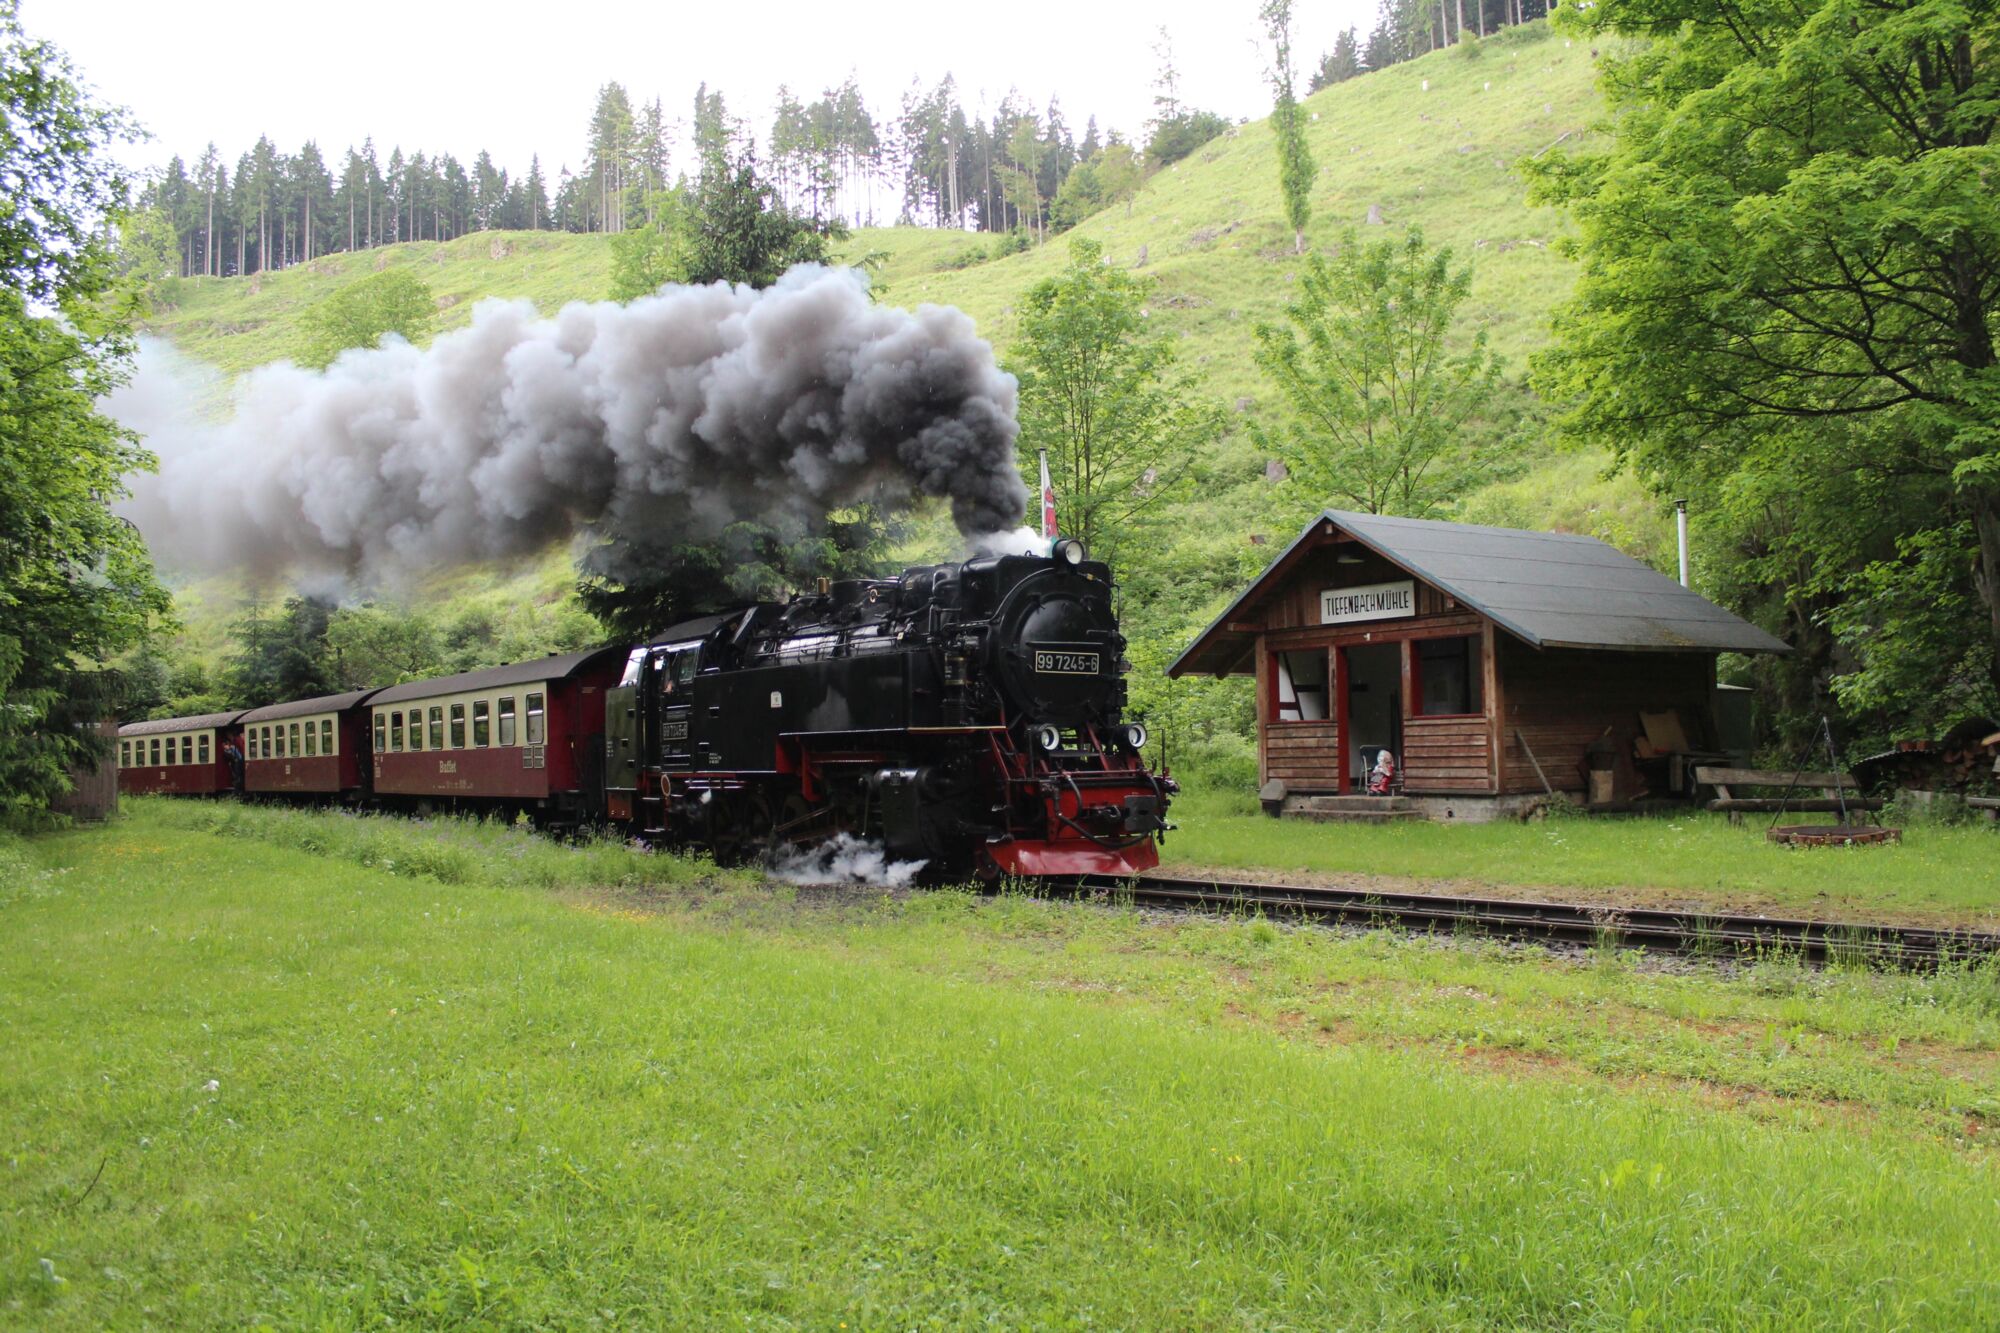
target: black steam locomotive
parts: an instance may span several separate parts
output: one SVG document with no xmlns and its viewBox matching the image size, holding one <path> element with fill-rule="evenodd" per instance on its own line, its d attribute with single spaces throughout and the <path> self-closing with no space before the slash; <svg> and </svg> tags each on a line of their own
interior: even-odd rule
<svg viewBox="0 0 2000 1333">
<path fill-rule="evenodd" d="M 1173 783 L 1143 763 L 1144 728 L 1124 720 L 1123 642 L 1112 607 L 1110 572 L 1073 541 L 1057 541 L 1047 556 L 1005 555 L 912 569 L 897 579 L 842 581 L 782 604 L 760 604 L 681 624 L 643 646 L 595 650 L 246 711 L 130 724 L 120 735 L 121 790 L 343 802 L 399 809 L 523 813 L 548 826 L 606 823 L 647 839 L 706 847 L 728 862 L 766 845 L 816 845 L 841 832 L 880 842 L 893 859 L 926 861 L 936 872 L 1037 875 L 1138 871 L 1154 865 Z"/>
<path fill-rule="evenodd" d="M 1108 568 L 1071 540 L 1058 540 L 1048 556 L 1002 555 L 907 570 L 900 578 L 824 583 L 817 593 L 686 623 L 631 651 L 619 686 L 607 693 L 605 801 L 609 817 L 640 832 L 704 844 L 726 861 L 758 843 L 816 843 L 839 831 L 879 840 L 894 859 L 922 859 L 943 870 L 1032 875 L 1137 871 L 1154 865 L 1173 782 L 1146 769 L 1144 727 L 1123 720 L 1125 669 Z"/>
</svg>

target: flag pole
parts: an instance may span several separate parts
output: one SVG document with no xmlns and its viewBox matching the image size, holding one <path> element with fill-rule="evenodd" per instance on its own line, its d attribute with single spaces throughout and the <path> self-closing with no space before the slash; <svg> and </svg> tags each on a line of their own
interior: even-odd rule
<svg viewBox="0 0 2000 1333">
<path fill-rule="evenodd" d="M 1043 448 L 1039 450 L 1042 517 L 1042 537 L 1053 540 L 1057 535 L 1056 501 L 1050 478 L 1047 448 Z"/>
</svg>

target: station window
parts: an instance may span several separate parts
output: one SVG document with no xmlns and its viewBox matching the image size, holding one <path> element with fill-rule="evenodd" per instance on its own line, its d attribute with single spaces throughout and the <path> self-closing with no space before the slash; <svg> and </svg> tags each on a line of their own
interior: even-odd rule
<svg viewBox="0 0 2000 1333">
<path fill-rule="evenodd" d="M 1275 719 L 1281 722 L 1320 721 L 1328 718 L 1328 652 L 1322 648 L 1317 650 L 1274 653 Z"/>
<path fill-rule="evenodd" d="M 504 747 L 516 745 L 516 700 L 510 696 L 499 698 L 497 706 L 497 744 Z"/>
<path fill-rule="evenodd" d="M 490 741 L 490 705 L 488 700 L 475 700 L 472 705 L 473 748 L 488 748 Z"/>
<path fill-rule="evenodd" d="M 336 753 L 334 738 L 334 725 L 331 717 L 320 720 L 320 746 L 322 755 L 331 756 Z"/>
<path fill-rule="evenodd" d="M 292 757 L 298 757 L 302 755 L 301 742 L 301 730 L 302 724 L 298 722 L 292 722 L 289 729 L 289 752 Z"/>
<path fill-rule="evenodd" d="M 450 704 L 450 749 L 466 749 L 466 706 L 462 703 Z"/>
<path fill-rule="evenodd" d="M 1420 680 L 1421 714 L 1427 716 L 1479 714 L 1482 710 L 1479 638 L 1472 636 L 1423 640 L 1416 645 Z"/>
<path fill-rule="evenodd" d="M 211 762 L 211 747 L 209 734 L 204 733 L 197 739 L 197 764 L 206 765 Z"/>
<path fill-rule="evenodd" d="M 429 736 L 429 748 L 435 750 L 444 748 L 444 731 L 443 710 L 442 706 L 430 706 L 428 714 Z"/>
<path fill-rule="evenodd" d="M 545 704 L 544 695 L 540 693 L 529 693 L 525 699 L 526 712 L 525 743 L 530 746 L 541 745 L 545 743 Z"/>
<path fill-rule="evenodd" d="M 379 711 L 374 714 L 374 753 L 379 754 L 385 753 L 387 749 L 387 714 Z"/>
<path fill-rule="evenodd" d="M 401 710 L 390 713 L 389 730 L 389 747 L 391 752 L 401 752 L 404 748 L 404 714 Z"/>
<path fill-rule="evenodd" d="M 150 742 L 150 765 L 156 767 L 162 764 L 162 741 L 154 737 Z"/>
</svg>

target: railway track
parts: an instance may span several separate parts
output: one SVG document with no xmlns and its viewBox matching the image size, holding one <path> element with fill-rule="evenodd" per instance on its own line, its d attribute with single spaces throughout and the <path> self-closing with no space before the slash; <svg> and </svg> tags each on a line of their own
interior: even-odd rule
<svg viewBox="0 0 2000 1333">
<path fill-rule="evenodd" d="M 1243 882 L 1149 875 L 1131 879 L 1108 876 L 1067 877 L 1050 883 L 1147 906 L 1220 913 L 1261 912 L 1267 915 L 1367 927 L 1390 927 L 1424 933 L 1465 933 L 1576 946 L 1605 945 L 1707 957 L 1793 956 L 1818 965 L 1838 961 L 1914 970 L 1931 969 L 1944 963 L 2000 955 L 2000 934 L 1872 923 L 1851 923 L 1643 908 L 1618 908 L 1570 903 Z"/>
</svg>

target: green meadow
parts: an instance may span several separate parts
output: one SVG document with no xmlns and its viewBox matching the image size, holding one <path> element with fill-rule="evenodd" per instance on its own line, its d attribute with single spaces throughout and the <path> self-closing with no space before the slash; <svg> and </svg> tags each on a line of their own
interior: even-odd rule
<svg viewBox="0 0 2000 1333">
<path fill-rule="evenodd" d="M 2000 1123 L 2000 982 L 1989 968 L 1924 977 L 1804 969 L 1779 957 L 1731 970 L 1670 968 L 1618 953 L 1569 958 L 1475 942 L 1327 932 L 1001 895 L 788 890 L 611 843 L 561 847 L 503 828 L 136 802 L 115 825 L 0 846 L 0 990 L 12 1036 L 0 1086 L 0 1320 L 16 1326 L 1007 1328 L 1639 1327 L 1974 1327 L 2000 1322 L 1994 1126 Z"/>
<path fill-rule="evenodd" d="M 1506 896 L 1549 896 L 1619 905 L 1706 905 L 1726 910 L 1859 921 L 1924 921 L 2000 930 L 2000 829 L 1989 823 L 1912 822 L 1897 845 L 1801 849 L 1768 841 L 1769 815 L 1732 826 L 1724 815 L 1692 810 L 1683 815 L 1634 817 L 1587 816 L 1451 825 L 1419 820 L 1384 824 L 1316 823 L 1265 816 L 1251 792 L 1198 787 L 1177 799 L 1163 859 L 1169 870 L 1272 871 L 1350 881 L 1448 882 L 1452 891 L 1490 890 Z M 1815 817 L 1792 815 L 1784 823 L 1814 822 Z"/>
</svg>

